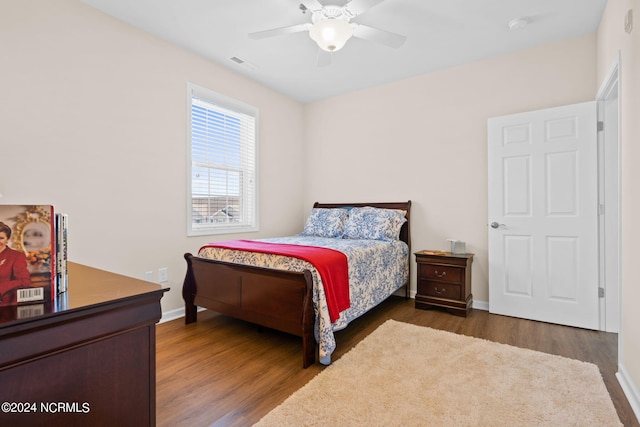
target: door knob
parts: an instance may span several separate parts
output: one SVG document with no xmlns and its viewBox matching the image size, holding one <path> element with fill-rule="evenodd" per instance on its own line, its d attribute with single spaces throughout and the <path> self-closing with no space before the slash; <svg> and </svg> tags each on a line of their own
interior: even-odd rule
<svg viewBox="0 0 640 427">
<path fill-rule="evenodd" d="M 505 224 L 500 224 L 497 222 L 493 222 L 489 225 L 493 228 L 496 229 L 500 227 L 501 226 L 505 226 Z"/>
</svg>

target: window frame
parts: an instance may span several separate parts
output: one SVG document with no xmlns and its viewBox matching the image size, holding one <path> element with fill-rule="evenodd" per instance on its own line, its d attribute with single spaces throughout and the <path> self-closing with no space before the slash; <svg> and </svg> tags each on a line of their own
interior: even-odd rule
<svg viewBox="0 0 640 427">
<path fill-rule="evenodd" d="M 259 231 L 258 190 L 258 144 L 259 112 L 258 108 L 192 83 L 187 82 L 187 171 L 186 175 L 187 187 L 186 199 L 187 215 L 187 236 L 196 236 L 254 232 Z M 243 186 L 240 196 L 242 206 L 245 206 L 246 221 L 239 223 L 217 223 L 195 224 L 193 216 L 193 165 L 192 121 L 193 103 L 194 97 L 230 112 L 254 117 L 253 142 L 249 137 L 246 141 L 253 146 L 253 157 L 250 153 L 245 159 L 253 162 L 253 184 Z M 250 167 L 242 166 L 242 170 L 249 170 Z M 240 150 L 247 150 L 247 146 L 241 146 Z"/>
</svg>

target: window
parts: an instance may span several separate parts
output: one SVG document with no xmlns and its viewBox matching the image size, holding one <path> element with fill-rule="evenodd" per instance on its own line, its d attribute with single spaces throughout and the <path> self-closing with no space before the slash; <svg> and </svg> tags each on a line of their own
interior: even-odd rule
<svg viewBox="0 0 640 427">
<path fill-rule="evenodd" d="M 193 84 L 188 84 L 189 125 L 188 140 L 189 144 L 188 183 L 188 235 L 199 235 L 255 231 L 258 229 L 256 167 L 258 110 L 254 107 L 247 105 Z"/>
</svg>

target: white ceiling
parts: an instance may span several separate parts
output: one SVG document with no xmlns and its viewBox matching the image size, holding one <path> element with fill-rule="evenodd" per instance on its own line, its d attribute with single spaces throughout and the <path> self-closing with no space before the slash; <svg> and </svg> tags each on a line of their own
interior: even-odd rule
<svg viewBox="0 0 640 427">
<path fill-rule="evenodd" d="M 130 24 L 218 63 L 303 103 L 310 102 L 502 54 L 596 31 L 607 0 L 386 0 L 351 21 L 407 36 L 406 43 L 396 49 L 353 37 L 340 51 L 333 53 L 331 66 L 317 67 L 318 48 L 306 32 L 257 40 L 249 39 L 248 33 L 309 22 L 311 13 L 303 14 L 297 0 L 82 0 L 87 4 Z M 530 24 L 521 30 L 512 31 L 507 27 L 510 19 L 526 17 Z M 324 4 L 344 5 L 346 0 L 319 0 Z M 231 60 L 233 56 L 247 62 L 240 66 Z"/>
</svg>

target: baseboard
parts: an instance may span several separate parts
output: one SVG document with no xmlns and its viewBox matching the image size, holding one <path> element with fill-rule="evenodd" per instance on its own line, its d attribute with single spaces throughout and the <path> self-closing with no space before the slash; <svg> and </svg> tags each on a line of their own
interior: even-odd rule
<svg viewBox="0 0 640 427">
<path fill-rule="evenodd" d="M 616 376 L 626 397 L 630 404 L 637 419 L 640 421 L 640 393 L 638 389 L 629 376 L 623 365 L 619 363 L 618 370 Z"/>
<path fill-rule="evenodd" d="M 172 310 L 167 312 L 163 312 L 160 320 L 159 323 L 162 323 L 174 320 L 181 318 L 185 316 L 185 311 L 184 307 L 181 308 Z M 199 307 L 198 307 L 197 311 L 199 312 L 205 310 L 205 308 Z"/>
<path fill-rule="evenodd" d="M 167 312 L 163 312 L 160 320 L 159 323 L 162 323 L 178 319 L 185 316 L 185 311 L 184 307 L 181 308 L 175 309 Z"/>
<path fill-rule="evenodd" d="M 163 313 L 159 323 L 163 323 L 181 318 L 185 316 L 185 312 L 184 307 L 180 308 L 169 311 Z M 482 301 L 473 301 L 472 308 L 480 310 L 488 311 L 489 307 L 488 302 Z M 415 291 L 410 292 L 410 298 L 415 298 Z M 206 310 L 203 308 L 198 306 L 198 311 Z M 398 293 L 395 295 L 404 296 L 404 289 L 401 295 Z"/>
<path fill-rule="evenodd" d="M 474 300 L 472 304 L 472 308 L 485 311 L 489 311 L 489 306 L 488 302 L 484 301 L 480 301 Z"/>
</svg>

